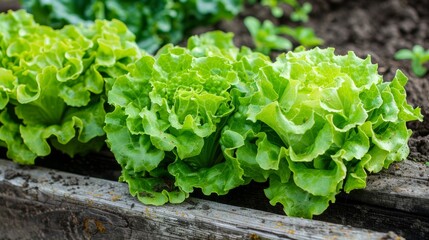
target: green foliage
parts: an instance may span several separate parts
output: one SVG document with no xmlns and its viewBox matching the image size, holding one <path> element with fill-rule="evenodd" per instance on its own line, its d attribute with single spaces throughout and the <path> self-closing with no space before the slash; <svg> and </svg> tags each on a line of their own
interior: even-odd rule
<svg viewBox="0 0 429 240">
<path fill-rule="evenodd" d="M 190 38 L 186 48 L 167 45 L 158 51 L 155 57 L 146 56 L 130 66 L 130 73 L 117 79 L 108 95 L 109 102 L 116 110 L 107 114 L 105 131 L 112 151 L 123 169 L 121 179 L 129 184 L 131 194 L 136 196 L 144 203 L 159 205 L 168 202 L 181 202 L 197 187 L 202 189 L 205 194 L 215 193 L 224 194 L 243 183 L 240 169 L 237 162 L 223 159 L 219 143 L 220 132 L 228 117 L 234 109 L 231 100 L 230 90 L 239 80 L 233 64 L 238 52 L 232 44 L 232 35 L 215 32 L 199 37 Z"/>
<path fill-rule="evenodd" d="M 300 26 L 293 28 L 294 27 L 284 26 L 278 26 L 277 28 L 277 32 L 291 37 L 296 41 L 302 46 L 307 47 L 313 47 L 321 45 L 324 43 L 323 39 L 317 37 L 313 29 L 311 28 Z"/>
<path fill-rule="evenodd" d="M 307 2 L 303 4 L 303 5 L 295 7 L 294 11 L 291 14 L 291 20 L 297 22 L 307 22 L 309 18 L 309 16 L 308 16 L 312 10 L 312 5 L 309 3 Z"/>
<path fill-rule="evenodd" d="M 301 26 L 293 27 L 283 25 L 277 26 L 267 19 L 262 23 L 256 18 L 252 16 L 249 16 L 244 19 L 244 23 L 251 35 L 255 46 L 255 50 L 269 55 L 274 50 L 291 50 L 293 46 L 292 42 L 284 36 L 287 36 L 295 40 L 300 46 L 307 47 L 313 47 L 322 45 L 324 41 L 316 36 L 314 30 L 311 28 Z M 278 18 L 282 17 L 284 13 L 281 7 L 282 4 L 286 4 L 290 6 L 294 9 L 290 16 L 291 20 L 297 22 L 308 22 L 308 15 L 312 9 L 311 4 L 307 3 L 301 4 L 295 0 L 263 0 L 259 3 L 264 6 L 268 6 L 270 8 L 273 15 Z M 250 1 L 251 4 L 255 4 L 257 1 Z"/>
<path fill-rule="evenodd" d="M 122 168 L 121 180 L 128 183 L 130 193 L 144 203 L 158 205 L 183 202 L 197 187 L 205 194 L 226 194 L 232 189 L 251 182 L 270 182 L 265 193 L 271 204 L 282 204 L 287 215 L 309 218 L 324 211 L 340 191 L 349 192 L 366 186 L 367 174 L 389 167 L 391 163 L 405 159 L 410 152 L 407 143 L 412 131 L 407 128 L 407 122 L 424 118 L 418 108 L 414 109 L 406 102 L 406 76 L 399 70 L 392 81 L 384 82 L 369 58 L 361 59 L 352 52 L 345 56 L 335 56 L 333 48 L 295 51 L 280 55 L 274 62 L 267 56 L 244 47 L 239 49 L 233 45 L 232 34 L 212 32 L 190 38 L 186 48 L 167 44 L 153 56 L 141 51 L 134 40 L 134 36 L 122 22 L 101 20 L 86 24 L 68 25 L 59 30 L 37 24 L 32 17 L 23 10 L 0 15 L 0 145 L 8 148 L 7 156 L 20 164 L 32 164 L 36 157 L 49 155 L 53 147 L 72 156 L 100 149 L 107 134 L 107 143 Z"/>
<path fill-rule="evenodd" d="M 312 5 L 310 3 L 306 2 L 302 4 L 301 4 L 296 0 L 261 0 L 260 3 L 263 6 L 269 7 L 271 11 L 272 15 L 278 18 L 282 17 L 284 14 L 284 12 L 282 8 L 282 5 L 286 5 L 291 6 L 293 10 L 290 15 L 290 19 L 293 21 L 298 22 L 307 22 L 309 17 L 308 16 L 312 9 Z M 256 0 L 251 0 L 249 1 L 252 5 L 256 3 Z"/>
<path fill-rule="evenodd" d="M 270 20 L 266 20 L 262 23 L 254 17 L 249 16 L 244 19 L 244 23 L 251 35 L 255 46 L 255 50 L 264 54 L 269 54 L 273 50 L 288 50 L 292 49 L 292 43 L 288 39 L 283 37 L 279 35 L 280 33 L 279 28 L 273 24 Z"/>
<path fill-rule="evenodd" d="M 266 54 L 270 54 L 274 50 L 291 50 L 293 45 L 291 41 L 282 35 L 286 35 L 293 38 L 295 40 L 302 46 L 307 47 L 312 47 L 317 46 L 323 44 L 323 40 L 317 37 L 314 32 L 313 29 L 300 26 L 295 28 L 287 26 L 277 26 L 273 24 L 270 20 L 266 20 L 262 23 L 254 17 L 249 16 L 244 19 L 244 23 L 251 35 L 255 45 L 255 50 L 262 53 Z"/>
<path fill-rule="evenodd" d="M 33 164 L 36 157 L 49 155 L 52 147 L 60 150 L 72 156 L 78 154 L 100 149 L 104 144 L 105 139 L 103 130 L 105 110 L 104 106 L 105 98 L 105 81 L 115 78 L 125 73 L 124 67 L 141 55 L 140 50 L 135 43 L 133 35 L 128 30 L 124 24 L 116 20 L 110 22 L 106 21 L 98 21 L 89 25 L 67 26 L 60 30 L 55 30 L 49 27 L 36 24 L 32 16 L 22 10 L 15 12 L 10 11 L 6 14 L 0 14 L 0 144 L 8 148 L 7 156 L 17 162 L 23 164 Z"/>
<path fill-rule="evenodd" d="M 142 48 L 149 52 L 153 52 L 166 43 L 177 43 L 183 39 L 185 33 L 192 28 L 196 26 L 202 26 L 211 24 L 221 19 L 225 19 L 230 18 L 238 14 L 242 7 L 242 0 L 215 0 L 211 1 L 203 0 L 128 0 L 124 1 L 120 0 L 26 0 L 22 2 L 22 6 L 35 16 L 36 21 L 42 24 L 49 25 L 55 28 L 60 28 L 67 24 L 76 24 L 84 22 L 92 21 L 96 19 L 117 19 L 125 23 L 130 30 L 136 35 L 138 45 Z"/>
<path fill-rule="evenodd" d="M 231 156 L 239 162 L 244 171 L 244 175 L 255 181 L 262 182 L 269 180 L 270 186 L 264 191 L 272 204 L 281 203 L 286 213 L 292 216 L 309 217 L 323 212 L 341 190 L 349 193 L 352 189 L 365 188 L 367 172 L 377 172 L 387 167 L 393 162 L 405 159 L 409 152 L 407 141 L 412 132 L 406 128 L 406 121 L 422 119 L 419 109 L 413 109 L 406 103 L 404 85 L 408 79 L 399 71 L 391 83 L 382 82 L 382 77 L 377 74 L 377 66 L 372 64 L 369 58 L 364 60 L 357 57 L 351 52 L 346 56 L 336 56 L 333 49 L 322 50 L 317 48 L 309 51 L 291 52 L 281 55 L 276 61 L 254 69 L 252 76 L 255 84 L 244 91 L 242 96 L 237 99 L 239 111 L 229 121 L 224 129 L 222 138 L 235 139 L 223 147 L 229 151 L 227 156 Z"/>
<path fill-rule="evenodd" d="M 254 52 L 246 48 L 238 49 L 232 43 L 232 35 L 219 32 L 212 32 L 190 38 L 187 47 L 165 46 L 154 56 L 144 56 L 128 66 L 129 73 L 117 79 L 108 94 L 108 101 L 115 110 L 107 114 L 105 129 L 109 146 L 122 167 L 121 179 L 129 184 L 130 192 L 144 203 L 159 205 L 169 202 L 176 203 L 182 202 L 196 188 L 200 188 L 204 194 L 226 194 L 229 190 L 252 181 L 270 183 L 265 192 L 271 204 L 281 203 L 288 215 L 310 218 L 314 215 L 322 213 L 342 190 L 346 192 L 365 187 L 367 174 L 386 168 L 393 162 L 405 159 L 409 152 L 407 142 L 411 134 L 406 125 L 408 121 L 423 119 L 419 109 L 413 109 L 406 101 L 405 85 L 408 79 L 399 71 L 391 82 L 384 82 L 369 58 L 361 59 L 351 52 L 345 56 L 336 56 L 333 48 L 291 52 L 280 55 L 274 63 L 266 55 Z"/>
<path fill-rule="evenodd" d="M 419 77 L 423 77 L 427 72 L 427 68 L 423 65 L 428 62 L 429 62 L 429 49 L 425 51 L 423 47 L 419 45 L 415 45 L 412 50 L 406 49 L 402 49 L 396 52 L 394 56 L 396 60 L 411 60 L 411 68 L 415 75 Z"/>
</svg>

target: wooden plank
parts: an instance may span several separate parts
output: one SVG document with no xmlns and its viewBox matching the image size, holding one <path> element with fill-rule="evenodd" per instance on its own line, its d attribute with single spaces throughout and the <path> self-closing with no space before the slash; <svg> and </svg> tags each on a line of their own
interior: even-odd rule
<svg viewBox="0 0 429 240">
<path fill-rule="evenodd" d="M 0 160 L 0 223 L 0 231 L 6 239 L 77 239 L 231 239 L 376 239 L 392 237 L 393 233 L 382 233 L 336 224 L 319 221 L 294 218 L 246 208 L 227 205 L 199 199 L 191 199 L 182 204 L 158 207 L 142 205 L 133 198 L 129 196 L 127 186 L 121 183 L 36 167 L 30 169 L 20 167 L 10 161 Z"/>
<path fill-rule="evenodd" d="M 395 209 L 424 216 L 429 216 L 429 167 L 421 163 L 408 160 L 391 165 L 392 166 L 387 170 L 385 170 L 378 174 L 373 174 L 368 177 L 366 189 L 352 191 L 348 197 L 348 198 L 368 204 Z"/>
<path fill-rule="evenodd" d="M 428 201 L 428 168 L 421 163 L 407 160 L 393 165 L 388 169 L 376 174 L 369 175 L 367 188 L 363 190 L 355 190 L 348 194 L 343 193 L 337 196 L 336 203 L 331 205 L 322 215 L 313 217 L 318 220 L 361 228 L 369 229 L 383 232 L 392 231 L 408 239 L 429 239 L 429 218 L 427 211 L 429 206 Z M 269 204 L 262 190 L 267 187 L 267 184 L 253 183 L 252 184 L 235 189 L 225 196 L 213 196 L 207 197 L 199 193 L 197 197 L 237 206 L 248 207 L 279 214 L 284 213 L 280 205 L 274 207 Z"/>
<path fill-rule="evenodd" d="M 338 197 L 339 202 L 344 198 L 365 204 L 402 211 L 413 214 L 429 217 L 429 167 L 422 163 L 410 160 L 392 164 L 390 168 L 376 174 L 370 174 L 368 177 L 367 188 L 362 190 L 354 190 L 348 195 L 343 194 Z M 66 162 L 63 155 L 56 155 L 49 160 L 45 159 L 40 159 L 39 164 L 43 166 L 47 166 L 68 171 L 72 169 L 78 174 L 96 176 L 113 180 L 118 178 L 120 169 L 110 152 L 96 154 L 89 156 L 90 160 L 83 161 L 83 164 L 78 161 L 80 159 L 67 159 Z M 260 197 L 253 192 L 264 191 L 259 185 L 258 191 L 250 191 L 248 198 L 259 198 L 251 204 L 256 208 L 266 210 L 267 200 L 264 194 Z M 98 171 L 88 171 L 89 168 L 93 168 L 99 165 L 103 166 L 102 170 Z M 235 203 L 232 198 L 230 204 L 236 205 L 242 202 Z M 57 158 L 61 158 L 61 164 L 58 164 Z M 247 194 L 245 191 L 239 194 Z M 268 203 L 268 208 L 272 207 Z M 254 204 L 258 204 L 258 200 L 260 206 Z"/>
</svg>

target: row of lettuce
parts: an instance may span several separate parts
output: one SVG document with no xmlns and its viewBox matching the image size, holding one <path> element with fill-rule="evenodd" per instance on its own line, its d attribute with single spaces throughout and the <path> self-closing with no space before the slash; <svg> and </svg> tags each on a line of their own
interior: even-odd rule
<svg viewBox="0 0 429 240">
<path fill-rule="evenodd" d="M 35 23 L 33 16 L 22 10 L 0 15 L 0 145 L 7 147 L 7 156 L 19 164 L 34 164 L 35 158 L 49 155 L 54 148 L 72 156 L 100 150 L 106 143 L 122 168 L 121 180 L 128 183 L 130 193 L 144 203 L 158 205 L 183 202 L 197 187 L 205 194 L 227 194 L 230 190 L 252 182 L 270 182 L 265 193 L 271 204 L 283 204 L 286 215 L 310 218 L 324 211 L 340 191 L 346 192 L 365 187 L 368 173 L 379 171 L 393 162 L 405 159 L 409 152 L 407 142 L 411 134 L 406 125 L 407 121 L 422 120 L 421 110 L 412 108 L 407 102 L 404 87 L 408 79 L 399 71 L 391 82 L 384 82 L 369 58 L 361 59 L 352 52 L 344 56 L 335 55 L 332 48 L 325 49 L 299 50 L 282 54 L 274 61 L 267 56 L 244 47 L 236 48 L 231 33 L 211 32 L 189 38 L 186 48 L 167 44 L 154 55 L 142 50 L 135 41 L 135 37 L 123 22 L 98 20 L 92 23 L 66 26 L 58 30 Z"/>
</svg>

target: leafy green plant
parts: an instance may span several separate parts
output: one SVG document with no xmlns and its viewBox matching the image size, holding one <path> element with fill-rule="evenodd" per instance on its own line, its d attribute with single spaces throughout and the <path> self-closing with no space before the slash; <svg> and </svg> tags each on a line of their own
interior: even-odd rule
<svg viewBox="0 0 429 240">
<path fill-rule="evenodd" d="M 301 5 L 296 5 L 298 6 L 294 7 L 294 11 L 292 12 L 290 17 L 292 21 L 299 22 L 306 22 L 309 20 L 309 16 L 308 16 L 312 10 L 312 6 L 310 3 L 306 2 Z"/>
<path fill-rule="evenodd" d="M 273 50 L 291 50 L 293 45 L 291 41 L 283 36 L 281 35 L 286 35 L 291 37 L 297 41 L 301 45 L 305 47 L 312 47 L 317 46 L 323 44 L 323 40 L 317 37 L 314 32 L 312 28 L 303 27 L 301 26 L 294 28 L 287 26 L 277 26 L 273 24 L 270 20 L 266 20 L 262 23 L 254 17 L 249 16 L 244 19 L 244 23 L 251 35 L 255 46 L 255 50 L 265 54 L 269 54 Z"/>
<path fill-rule="evenodd" d="M 265 20 L 262 24 L 256 17 L 249 16 L 244 19 L 244 23 L 251 35 L 255 46 L 255 50 L 262 53 L 269 54 L 273 50 L 289 50 L 293 47 L 291 41 L 286 38 L 279 35 L 280 33 L 279 28 L 273 24 L 270 20 Z"/>
<path fill-rule="evenodd" d="M 422 46 L 418 45 L 416 45 L 411 49 L 413 50 L 406 49 L 402 49 L 396 52 L 394 56 L 396 60 L 411 60 L 411 68 L 414 73 L 415 74 L 419 77 L 420 77 L 424 76 L 427 72 L 427 68 L 423 65 L 428 62 L 429 62 L 429 49 L 425 50 Z"/>
<path fill-rule="evenodd" d="M 129 184 L 131 194 L 138 197 L 143 203 L 159 205 L 169 202 L 175 203 L 182 202 L 197 187 L 202 189 L 205 194 L 215 193 L 224 194 L 243 183 L 242 172 L 237 162 L 224 159 L 219 144 L 220 133 L 228 118 L 235 108 L 231 101 L 231 87 L 239 82 L 233 63 L 239 51 L 232 46 L 232 34 L 228 35 L 214 32 L 199 38 L 193 37 L 189 40 L 188 48 L 176 47 L 169 44 L 158 51 L 155 57 L 145 56 L 130 67 L 130 73 L 117 79 L 108 95 L 109 102 L 116 109 L 106 116 L 106 130 L 109 146 L 123 169 L 121 179 Z"/>
<path fill-rule="evenodd" d="M 51 148 L 55 148 L 72 156 L 98 150 L 105 144 L 105 134 L 103 130 L 105 111 L 105 82 L 110 81 L 125 73 L 125 66 L 129 63 L 134 62 L 141 54 L 140 50 L 135 43 L 133 35 L 121 21 L 97 21 L 90 25 L 67 26 L 60 30 L 55 30 L 49 27 L 38 25 L 31 15 L 22 10 L 15 12 L 10 11 L 6 14 L 0 14 L 0 145 L 8 148 L 7 156 L 17 162 L 23 164 L 33 164 L 36 157 L 45 156 L 51 154 Z"/>
<path fill-rule="evenodd" d="M 323 212 L 341 190 L 348 191 L 366 187 L 367 173 L 376 172 L 389 166 L 393 162 L 405 159 L 409 152 L 407 142 L 411 134 L 405 125 L 408 120 L 423 119 L 419 109 L 414 109 L 406 103 L 406 94 L 404 89 L 407 79 L 399 70 L 392 82 L 383 82 L 376 65 L 372 64 L 370 58 L 360 59 L 351 52 L 345 56 L 336 56 L 332 48 L 323 50 L 316 48 L 308 51 L 289 52 L 278 57 L 276 62 L 248 69 L 247 73 L 253 69 L 253 80 L 255 84 L 244 90 L 242 96 L 237 99 L 238 111 L 225 126 L 221 139 L 224 149 L 229 149 L 225 156 L 236 159 L 244 171 L 243 175 L 257 182 L 264 182 L 268 180 L 270 184 L 265 193 L 271 204 L 282 204 L 286 213 L 291 216 L 309 217 Z"/>
<path fill-rule="evenodd" d="M 386 168 L 393 162 L 405 159 L 409 152 L 407 143 L 412 131 L 407 129 L 406 122 L 423 119 L 419 109 L 413 109 L 406 101 L 405 85 L 408 79 L 399 71 L 391 82 L 384 82 L 369 58 L 363 60 L 351 52 L 345 56 L 336 56 L 333 48 L 291 52 L 280 55 L 274 63 L 265 55 L 246 48 L 238 49 L 232 44 L 232 35 L 219 32 L 212 32 L 190 38 L 187 48 L 169 45 L 163 48 L 154 56 L 144 56 L 129 67 L 129 73 L 116 79 L 108 95 L 108 100 L 115 110 L 107 114 L 105 128 L 109 146 L 122 167 L 122 180 L 127 182 L 131 193 L 144 203 L 160 205 L 167 202 L 176 203 L 182 202 L 196 188 L 200 188 L 204 194 L 226 194 L 229 190 L 252 181 L 270 183 L 265 192 L 271 204 L 281 203 L 288 215 L 310 218 L 316 214 L 321 214 L 342 190 L 346 192 L 365 187 L 367 174 Z"/>
<path fill-rule="evenodd" d="M 333 48 L 323 49 L 316 48 L 306 51 L 301 48 L 281 55 L 274 61 L 267 56 L 244 47 L 240 49 L 234 46 L 232 33 L 212 32 L 190 38 L 186 48 L 167 44 L 153 56 L 140 50 L 134 40 L 134 36 L 121 21 L 98 21 L 86 25 L 68 26 L 58 30 L 36 24 L 31 16 L 23 10 L 0 15 L 0 145 L 8 148 L 8 157 L 19 163 L 31 165 L 36 157 L 49 155 L 52 147 L 72 155 L 99 150 L 107 138 L 107 143 L 122 168 L 120 180 L 127 182 L 131 194 L 145 204 L 182 203 L 197 187 L 205 194 L 227 194 L 230 190 L 253 181 L 270 183 L 265 193 L 271 204 L 282 204 L 287 215 L 310 218 L 323 212 L 341 191 L 349 192 L 366 186 L 367 175 L 388 167 L 391 163 L 405 159 L 409 155 L 408 141 L 411 133 L 406 122 L 423 119 L 419 108 L 415 109 L 406 102 L 406 76 L 399 70 L 392 81 L 384 82 L 370 58 L 361 59 L 352 52 L 344 56 L 335 55 Z"/>
<path fill-rule="evenodd" d="M 310 3 L 306 2 L 302 4 L 301 4 L 296 0 L 261 0 L 260 3 L 263 6 L 269 7 L 271 11 L 272 15 L 278 18 L 282 17 L 284 14 L 284 12 L 281 6 L 282 5 L 284 4 L 289 6 L 293 8 L 293 10 L 290 15 L 290 19 L 293 21 L 300 22 L 307 22 L 309 18 L 308 15 L 311 11 L 312 10 L 312 6 Z M 257 0 L 252 0 L 248 2 L 252 3 L 250 4 L 255 4 Z"/>
<path fill-rule="evenodd" d="M 324 40 L 316 36 L 316 35 L 313 29 L 311 28 L 300 26 L 293 28 L 294 27 L 284 26 L 278 26 L 277 32 L 291 37 L 298 42 L 301 46 L 308 47 L 313 47 L 321 45 L 324 43 Z"/>
<path fill-rule="evenodd" d="M 131 31 L 136 35 L 138 45 L 142 48 L 149 52 L 153 52 L 166 43 L 177 43 L 183 39 L 187 31 L 196 26 L 211 24 L 219 20 L 233 17 L 239 13 L 243 4 L 243 0 L 215 0 L 211 1 L 203 0 L 127 0 L 125 1 L 117 0 L 22 0 L 22 6 L 28 11 L 33 14 L 37 22 L 57 28 L 60 28 L 67 24 L 76 24 L 84 22 L 92 21 L 96 19 L 118 19 L 126 24 Z"/>
</svg>

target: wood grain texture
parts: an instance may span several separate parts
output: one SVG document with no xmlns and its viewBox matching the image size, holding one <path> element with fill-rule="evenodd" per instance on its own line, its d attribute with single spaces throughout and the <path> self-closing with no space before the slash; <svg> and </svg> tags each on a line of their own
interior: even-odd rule
<svg viewBox="0 0 429 240">
<path fill-rule="evenodd" d="M 227 205 L 199 199 L 190 199 L 183 204 L 158 207 L 142 205 L 133 198 L 129 196 L 126 184 L 35 167 L 30 169 L 20 167 L 10 161 L 0 160 L 0 230 L 3 239 L 141 239 L 378 239 L 392 237 L 388 234 L 319 221 L 288 217 L 261 211 Z"/>
<path fill-rule="evenodd" d="M 355 200 L 369 204 L 386 208 L 390 208 L 424 216 L 429 217 L 429 167 L 422 164 L 422 163 L 407 160 L 392 165 L 390 168 L 379 173 L 368 176 L 367 185 L 366 189 L 352 191 L 349 198 Z"/>
</svg>

